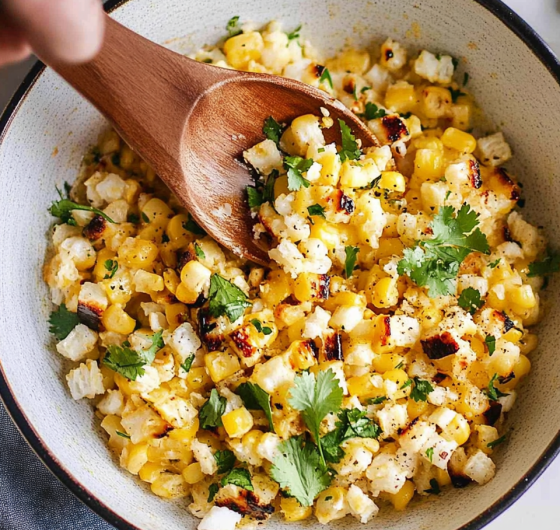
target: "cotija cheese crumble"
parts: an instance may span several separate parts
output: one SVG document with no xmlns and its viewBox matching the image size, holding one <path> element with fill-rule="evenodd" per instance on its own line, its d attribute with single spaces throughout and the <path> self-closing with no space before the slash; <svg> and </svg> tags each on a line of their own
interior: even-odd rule
<svg viewBox="0 0 560 530">
<path fill-rule="evenodd" d="M 269 117 L 263 125 L 263 140 L 243 154 L 257 178 L 246 194 L 255 221 L 254 236 L 270 244 L 270 269 L 237 258 L 206 235 L 149 167 L 112 130 L 101 135 L 98 145 L 85 157 L 78 180 L 49 210 L 62 221 L 52 231 L 53 253 L 43 272 L 57 308 L 50 320 L 58 353 L 76 364 L 66 377 L 73 399 L 91 398 L 120 465 L 165 499 L 179 499 L 200 522 L 198 530 L 230 530 L 254 526 L 275 515 L 291 522 L 315 517 L 322 524 L 349 516 L 368 524 L 386 504 L 403 511 L 414 497 L 437 496 L 444 487 L 487 483 L 496 474 L 492 454 L 507 437 L 503 416 L 514 406 L 517 386 L 530 370 L 529 354 L 537 347 L 537 337 L 529 330 L 541 319 L 540 295 L 547 275 L 558 270 L 560 259 L 546 253 L 546 239 L 519 213 L 520 186 L 503 166 L 513 155 L 502 133 L 471 135 L 476 107 L 468 89 L 468 74 L 457 83 L 454 58 L 424 50 L 414 54 L 389 38 L 376 51 L 377 62 L 367 50 L 350 49 L 327 61 L 296 30 L 286 34 L 275 21 L 259 32 L 233 18 L 228 25 L 229 36 L 218 46 L 200 50 L 194 58 L 222 67 L 283 75 L 311 84 L 333 95 L 363 119 L 381 145 L 363 148 L 344 122 L 335 122 L 328 114 L 300 116 L 288 125 Z M 341 144 L 325 144 L 324 129 L 340 129 Z"/>
</svg>

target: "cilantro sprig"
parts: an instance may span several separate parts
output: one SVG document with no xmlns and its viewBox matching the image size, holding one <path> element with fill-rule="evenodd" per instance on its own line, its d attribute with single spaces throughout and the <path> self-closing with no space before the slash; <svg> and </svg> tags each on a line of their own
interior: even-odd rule
<svg viewBox="0 0 560 530">
<path fill-rule="evenodd" d="M 347 279 L 351 277 L 353 273 L 357 259 L 357 255 L 359 251 L 359 247 L 345 246 L 345 264 L 344 268 Z"/>
<path fill-rule="evenodd" d="M 104 275 L 104 279 L 112 279 L 116 273 L 118 269 L 118 262 L 115 260 L 109 259 L 104 262 L 104 266 L 108 273 Z"/>
<path fill-rule="evenodd" d="M 548 255 L 540 261 L 533 262 L 529 264 L 529 271 L 527 275 L 529 277 L 544 276 L 555 273 L 560 272 L 560 255 L 550 254 L 552 255 Z"/>
<path fill-rule="evenodd" d="M 195 359 L 195 355 L 194 353 L 190 355 L 185 359 L 185 361 L 179 366 L 187 373 L 189 372 Z"/>
<path fill-rule="evenodd" d="M 315 204 L 308 207 L 307 208 L 308 212 L 310 216 L 317 216 L 321 217 L 325 220 L 325 208 L 319 204 Z"/>
<path fill-rule="evenodd" d="M 469 312 L 473 315 L 486 303 L 482 300 L 480 292 L 478 290 L 471 287 L 469 287 L 463 290 L 458 300 L 458 305 L 462 308 Z"/>
<path fill-rule="evenodd" d="M 240 17 L 238 16 L 233 16 L 228 22 L 226 26 L 226 29 L 230 38 L 238 35 L 242 33 L 242 31 L 238 24 L 239 22 Z"/>
<path fill-rule="evenodd" d="M 398 264 L 398 274 L 407 275 L 420 287 L 428 287 L 430 297 L 450 295 L 456 293 L 456 280 L 460 265 L 471 252 L 489 253 L 489 246 L 486 237 L 478 227 L 479 223 L 478 214 L 465 203 L 458 212 L 452 206 L 443 206 L 435 216 L 430 226 L 433 233 L 433 238 L 418 242 L 415 247 L 404 249 L 404 257 Z"/>
<path fill-rule="evenodd" d="M 214 457 L 218 467 L 218 474 L 229 473 L 234 467 L 236 462 L 236 458 L 233 452 L 229 450 L 218 450 L 214 455 Z"/>
<path fill-rule="evenodd" d="M 429 381 L 414 377 L 412 380 L 414 384 L 410 396 L 414 401 L 419 402 L 421 401 L 426 402 L 430 393 L 434 391 L 434 388 Z"/>
<path fill-rule="evenodd" d="M 210 279 L 209 300 L 209 311 L 212 316 L 217 317 L 225 315 L 233 322 L 243 315 L 246 308 L 251 306 L 251 304 L 242 290 L 231 282 L 217 274 L 213 274 Z"/>
<path fill-rule="evenodd" d="M 246 469 L 242 468 L 233 468 L 227 475 L 222 478 L 221 483 L 221 487 L 225 486 L 229 484 L 235 485 L 248 491 L 254 491 L 254 488 L 252 484 L 250 472 Z"/>
<path fill-rule="evenodd" d="M 333 81 L 330 73 L 328 69 L 329 68 L 323 67 L 323 69 L 321 75 L 319 79 L 319 84 L 326 82 L 330 85 L 331 89 L 334 88 Z"/>
<path fill-rule="evenodd" d="M 342 162 L 349 160 L 357 160 L 362 156 L 362 152 L 358 145 L 357 141 L 350 128 L 342 119 L 338 119 L 339 124 L 341 131 L 341 140 L 342 148 L 339 154 Z"/>
<path fill-rule="evenodd" d="M 248 410 L 262 410 L 269 421 L 270 431 L 275 432 L 272 415 L 271 400 L 270 395 L 258 385 L 250 382 L 240 384 L 237 389 L 237 393 L 241 398 L 245 406 Z"/>
<path fill-rule="evenodd" d="M 223 426 L 222 419 L 222 415 L 225 413 L 227 400 L 220 395 L 216 389 L 212 389 L 208 400 L 204 403 L 199 412 L 200 428 L 205 429 Z"/>
<path fill-rule="evenodd" d="M 502 392 L 494 386 L 494 384 L 498 378 L 498 374 L 494 374 L 494 375 L 491 379 L 487 388 L 485 391 L 486 394 L 491 401 L 498 401 L 499 398 L 508 396 L 510 394 Z"/>
<path fill-rule="evenodd" d="M 287 171 L 288 181 L 288 189 L 291 191 L 298 191 L 302 186 L 306 188 L 310 187 L 310 182 L 303 177 L 303 173 L 307 172 L 314 163 L 313 159 L 304 159 L 298 156 L 286 156 L 284 159 L 284 167 Z"/>
<path fill-rule="evenodd" d="M 288 42 L 291 42 L 292 40 L 299 39 L 300 37 L 300 32 L 302 28 L 302 26 L 301 24 L 291 32 L 287 34 L 288 40 Z"/>
<path fill-rule="evenodd" d="M 281 137 L 284 129 L 284 127 L 279 123 L 271 116 L 270 116 L 264 120 L 263 131 L 267 138 L 273 141 L 278 146 Z"/>
<path fill-rule="evenodd" d="M 367 101 L 365 108 L 364 116 L 366 120 L 370 120 L 377 119 L 381 118 L 387 115 L 385 109 L 379 107 L 373 103 Z"/>
<path fill-rule="evenodd" d="M 68 310 L 65 304 L 61 304 L 56 311 L 52 312 L 49 319 L 50 326 L 49 329 L 50 333 L 54 335 L 58 341 L 64 340 L 70 333 L 80 322 L 77 314 Z"/>
<path fill-rule="evenodd" d="M 62 222 L 71 225 L 76 226 L 76 222 L 72 216 L 72 211 L 77 210 L 92 212 L 102 217 L 107 221 L 115 225 L 115 221 L 102 211 L 93 207 L 78 204 L 63 196 L 62 192 L 57 187 L 57 191 L 60 197 L 59 201 L 53 201 L 48 210 L 54 217 L 58 217 Z"/>
</svg>

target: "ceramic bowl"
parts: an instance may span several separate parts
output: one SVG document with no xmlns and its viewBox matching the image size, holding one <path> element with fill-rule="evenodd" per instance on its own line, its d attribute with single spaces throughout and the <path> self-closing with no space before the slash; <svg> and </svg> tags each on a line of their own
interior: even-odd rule
<svg viewBox="0 0 560 530">
<path fill-rule="evenodd" d="M 47 234 L 52 221 L 46 209 L 55 197 L 55 186 L 75 179 L 81 156 L 104 126 L 104 120 L 52 72 L 38 65 L 33 69 L 0 120 L 0 250 L 0 391 L 8 409 L 30 444 L 54 473 L 85 503 L 119 529 L 195 529 L 198 522 L 188 514 L 185 501 L 167 502 L 153 495 L 148 488 L 120 469 L 108 450 L 92 408 L 88 401 L 73 402 L 63 379 L 69 368 L 55 352 L 48 331 L 49 297 L 40 273 L 47 248 Z M 331 54 L 348 44 L 368 47 L 390 35 L 414 50 L 423 47 L 461 58 L 461 70 L 470 72 L 470 88 L 492 121 L 505 133 L 516 155 L 510 169 L 523 181 L 526 204 L 524 213 L 532 222 L 545 227 L 553 247 L 560 247 L 560 216 L 556 213 L 560 194 L 560 181 L 557 177 L 560 152 L 557 132 L 560 121 L 560 65 L 533 30 L 497 0 L 340 0 L 223 0 L 219 3 L 196 0 L 133 0 L 110 7 L 114 17 L 140 34 L 185 53 L 222 38 L 227 20 L 233 15 L 261 24 L 273 19 L 283 20 L 288 30 L 304 23 L 303 35 Z M 489 485 L 458 490 L 449 489 L 433 502 L 423 502 L 400 514 L 385 509 L 375 523 L 387 530 L 472 530 L 481 528 L 517 499 L 546 467 L 560 449 L 560 367 L 558 321 L 560 317 L 560 282 L 554 280 L 546 291 L 548 315 L 540 327 L 540 347 L 532 355 L 533 370 L 508 421 L 509 442 L 497 452 L 498 474 Z M 332 527 L 350 529 L 363 528 L 354 519 L 348 518 Z M 268 523 L 271 530 L 287 527 L 279 518 Z M 320 524 L 308 521 L 304 528 L 319 529 Z"/>
</svg>

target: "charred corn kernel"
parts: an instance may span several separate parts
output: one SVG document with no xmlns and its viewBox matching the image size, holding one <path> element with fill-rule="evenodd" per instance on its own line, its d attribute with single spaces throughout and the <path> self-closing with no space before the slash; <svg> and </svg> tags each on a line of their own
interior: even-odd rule
<svg viewBox="0 0 560 530">
<path fill-rule="evenodd" d="M 523 332 L 518 329 L 514 327 L 515 328 L 512 328 L 503 335 L 502 338 L 507 341 L 511 342 L 515 344 L 519 343 L 523 336 Z"/>
<path fill-rule="evenodd" d="M 462 131 L 453 127 L 450 127 L 446 129 L 441 138 L 442 143 L 447 147 L 458 151 L 464 154 L 469 154 L 475 151 L 477 144 L 476 139 L 470 134 Z"/>
<path fill-rule="evenodd" d="M 194 391 L 200 391 L 208 387 L 213 383 L 205 367 L 196 367 L 191 369 L 188 373 L 187 378 L 187 383 L 190 389 Z"/>
<path fill-rule="evenodd" d="M 172 293 L 175 294 L 177 288 L 181 281 L 179 277 L 176 272 L 172 269 L 169 268 L 164 270 L 163 275 L 163 279 L 165 287 Z"/>
<path fill-rule="evenodd" d="M 394 494 L 388 494 L 389 501 L 393 504 L 394 508 L 398 511 L 402 511 L 406 508 L 413 497 L 415 492 L 415 487 L 412 481 L 407 480 L 400 490 Z"/>
<path fill-rule="evenodd" d="M 454 441 L 460 446 L 467 442 L 471 433 L 468 421 L 461 414 L 457 414 L 454 418 L 442 431 L 442 436 L 449 441 Z"/>
<path fill-rule="evenodd" d="M 309 346 L 309 341 L 299 340 L 302 335 L 300 331 L 295 339 L 290 338 L 291 343 L 287 351 L 291 364 L 299 371 L 308 369 L 317 363 L 313 348 Z M 305 321 L 302 318 L 302 321 L 298 322 L 292 334 L 297 335 L 297 329 L 301 329 Z M 292 327 L 291 325 L 287 332 L 291 334 Z"/>
<path fill-rule="evenodd" d="M 404 176 L 400 173 L 392 171 L 386 171 L 381 174 L 381 177 L 377 187 L 395 192 L 404 193 L 406 189 L 406 182 Z"/>
<path fill-rule="evenodd" d="M 132 268 L 147 268 L 151 266 L 158 256 L 159 252 L 157 245 L 151 241 L 144 240 L 139 238 L 127 238 L 118 250 L 118 257 L 119 263 Z"/>
<path fill-rule="evenodd" d="M 164 288 L 164 281 L 162 277 L 156 274 L 151 273 L 141 269 L 134 274 L 133 283 L 136 290 L 138 292 L 149 294 L 153 292 L 162 291 Z"/>
<path fill-rule="evenodd" d="M 414 176 L 422 180 L 437 180 L 442 177 L 444 172 L 443 165 L 443 156 L 441 152 L 431 149 L 418 149 L 415 156 L 414 167 Z"/>
<path fill-rule="evenodd" d="M 372 366 L 376 372 L 383 374 L 393 369 L 404 361 L 404 359 L 401 355 L 385 353 L 376 356 L 372 362 Z"/>
<path fill-rule="evenodd" d="M 168 237 L 173 248 L 176 249 L 185 248 L 193 240 L 193 236 L 185 227 L 189 220 L 188 216 L 185 214 L 178 214 L 171 218 L 166 228 L 166 234 Z"/>
<path fill-rule="evenodd" d="M 527 355 L 533 351 L 538 345 L 538 339 L 537 335 L 530 333 L 525 333 L 522 339 L 518 343 L 520 350 L 522 354 Z"/>
<path fill-rule="evenodd" d="M 137 475 L 142 467 L 148 462 L 148 458 L 147 454 L 148 448 L 148 443 L 142 443 L 140 444 L 129 444 L 126 449 L 126 456 L 124 466 L 131 474 Z"/>
<path fill-rule="evenodd" d="M 142 207 L 142 217 L 143 219 L 147 218 L 150 224 L 155 224 L 164 228 L 167 226 L 171 217 L 173 217 L 173 212 L 169 206 L 163 201 L 157 198 L 152 198 Z"/>
<path fill-rule="evenodd" d="M 329 283 L 328 276 L 314 273 L 300 273 L 293 284 L 293 291 L 295 298 L 301 302 L 306 302 L 316 298 L 320 300 L 328 298 L 329 288 Z"/>
<path fill-rule="evenodd" d="M 223 49 L 229 64 L 236 69 L 245 70 L 248 66 L 250 61 L 256 61 L 260 59 L 264 44 L 261 34 L 257 32 L 248 32 L 229 38 L 225 43 Z"/>
<path fill-rule="evenodd" d="M 118 305 L 110 305 L 104 312 L 101 318 L 102 323 L 106 330 L 126 335 L 128 335 L 134 331 L 137 322 L 131 317 Z"/>
<path fill-rule="evenodd" d="M 188 304 L 195 302 L 198 297 L 209 283 L 211 275 L 211 271 L 199 262 L 195 260 L 188 262 L 181 271 L 181 284 L 177 287 L 175 295 L 181 301 Z"/>
<path fill-rule="evenodd" d="M 396 285 L 396 281 L 390 277 L 382 278 L 375 284 L 371 290 L 371 301 L 374 306 L 378 308 L 388 308 L 396 305 L 399 300 L 399 294 Z"/>
<path fill-rule="evenodd" d="M 426 414 L 430 406 L 427 401 L 416 401 L 411 399 L 407 403 L 407 408 L 409 420 L 413 420 L 424 414 Z"/>
<path fill-rule="evenodd" d="M 351 396 L 356 396 L 362 399 L 367 399 L 384 396 L 385 395 L 385 391 L 383 387 L 377 387 L 373 385 L 371 374 L 364 374 L 366 375 L 352 377 L 347 380 L 348 390 Z"/>
<path fill-rule="evenodd" d="M 202 481 L 205 476 L 201 469 L 200 462 L 194 462 L 189 465 L 183 470 L 182 475 L 186 483 L 192 485 Z"/>
<path fill-rule="evenodd" d="M 175 304 L 169 304 L 165 306 L 165 313 L 167 321 L 168 322 L 170 331 L 172 331 L 180 325 L 184 323 L 185 319 L 188 309 L 186 305 L 181 303 Z"/>
<path fill-rule="evenodd" d="M 171 439 L 179 441 L 184 444 L 189 444 L 194 439 L 199 428 L 199 420 L 197 416 L 188 426 L 181 428 L 177 428 L 170 431 L 168 435 Z"/>
<path fill-rule="evenodd" d="M 400 369 L 394 369 L 388 371 L 383 374 L 383 377 L 385 380 L 394 382 L 398 386 L 398 391 L 393 394 L 394 399 L 399 399 L 407 397 L 410 395 L 412 389 L 412 385 L 405 386 L 409 380 L 409 376 L 404 370 Z"/>
<path fill-rule="evenodd" d="M 311 506 L 307 507 L 302 506 L 295 498 L 291 497 L 282 497 L 280 503 L 280 507 L 286 521 L 293 522 L 301 521 L 307 519 L 311 516 L 313 512 L 313 508 Z"/>
<path fill-rule="evenodd" d="M 375 253 L 376 258 L 379 259 L 390 257 L 401 254 L 404 248 L 402 241 L 397 237 L 382 237 L 379 241 L 379 246 Z"/>
<path fill-rule="evenodd" d="M 507 290 L 507 296 L 510 302 L 514 304 L 514 308 L 521 308 L 522 310 L 527 309 L 531 309 L 535 307 L 537 303 L 535 296 L 532 289 L 530 285 L 526 284 L 521 286 L 515 287 Z"/>
<path fill-rule="evenodd" d="M 292 294 L 291 287 L 291 282 L 289 277 L 283 270 L 276 270 L 270 272 L 267 278 L 261 288 L 261 298 L 267 306 L 272 307 L 277 305 Z"/>
<path fill-rule="evenodd" d="M 252 415 L 245 407 L 241 407 L 223 415 L 222 418 L 223 425 L 227 433 L 230 438 L 240 438 L 251 430 L 254 423 Z"/>
<path fill-rule="evenodd" d="M 428 118 L 433 118 L 437 119 L 449 116 L 451 111 L 451 106 L 452 100 L 450 91 L 446 88 L 434 86 L 431 86 L 424 89 L 422 93 L 422 108 L 424 115 Z"/>
<path fill-rule="evenodd" d="M 315 508 L 315 515 L 321 524 L 326 524 L 334 520 L 343 518 L 347 513 L 345 506 L 345 490 L 341 487 L 330 487 L 319 495 L 316 501 Z"/>
<path fill-rule="evenodd" d="M 211 378 L 214 383 L 217 383 L 230 376 L 240 370 L 240 364 L 237 356 L 226 352 L 215 351 L 207 354 L 204 359 L 206 367 Z"/>
<path fill-rule="evenodd" d="M 164 472 L 163 471 L 151 485 L 151 491 L 155 494 L 163 498 L 170 499 L 176 499 L 186 497 L 189 491 L 187 484 L 181 475 Z"/>
<path fill-rule="evenodd" d="M 152 483 L 158 478 L 161 473 L 165 471 L 165 467 L 160 464 L 152 462 L 146 462 L 139 471 L 138 474 L 141 480 L 145 482 Z"/>
<path fill-rule="evenodd" d="M 406 82 L 400 81 L 388 87 L 385 97 L 385 106 L 392 111 L 400 113 L 407 113 L 413 111 L 417 103 L 417 99 L 414 86 Z"/>
</svg>

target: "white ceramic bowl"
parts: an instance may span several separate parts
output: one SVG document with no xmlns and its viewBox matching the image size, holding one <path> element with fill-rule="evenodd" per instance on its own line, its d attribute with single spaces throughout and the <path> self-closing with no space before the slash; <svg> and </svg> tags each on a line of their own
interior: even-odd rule
<svg viewBox="0 0 560 530">
<path fill-rule="evenodd" d="M 50 468 L 79 497 L 108 521 L 121 529 L 194 529 L 198 523 L 186 511 L 186 502 L 164 502 L 119 467 L 110 455 L 89 402 L 71 400 L 63 376 L 69 368 L 54 351 L 47 323 L 50 306 L 41 274 L 51 219 L 46 209 L 55 197 L 55 186 L 74 179 L 82 155 L 104 125 L 103 118 L 51 72 L 36 66 L 0 120 L 0 342 L 0 392 L 12 416 L 34 449 Z M 560 247 L 560 223 L 556 205 L 560 199 L 560 181 L 557 177 L 560 146 L 556 135 L 560 122 L 560 64 L 529 27 L 497 0 L 306 0 L 223 0 L 219 3 L 195 0 L 131 0 L 113 8 L 113 15 L 124 24 L 158 42 L 166 42 L 179 51 L 188 52 L 222 37 L 227 20 L 234 15 L 260 23 L 279 18 L 290 29 L 304 22 L 303 34 L 317 45 L 332 53 L 349 43 L 367 47 L 390 35 L 413 49 L 423 47 L 457 56 L 470 75 L 470 88 L 491 119 L 504 131 L 516 154 L 510 169 L 522 179 L 527 200 L 525 213 L 532 222 L 545 226 L 553 247 Z M 376 524 L 387 530 L 478 530 L 511 504 L 539 475 L 560 449 L 560 358 L 558 354 L 559 282 L 555 280 L 548 289 L 549 313 L 540 330 L 541 346 L 532 356 L 533 370 L 509 419 L 509 442 L 497 453 L 498 476 L 486 486 L 447 491 L 436 501 L 422 504 L 402 513 L 384 512 Z M 337 528 L 363 528 L 354 519 L 346 518 Z M 274 530 L 286 526 L 277 518 L 268 525 Z M 320 529 L 318 523 L 307 522 L 306 528 Z"/>
</svg>

